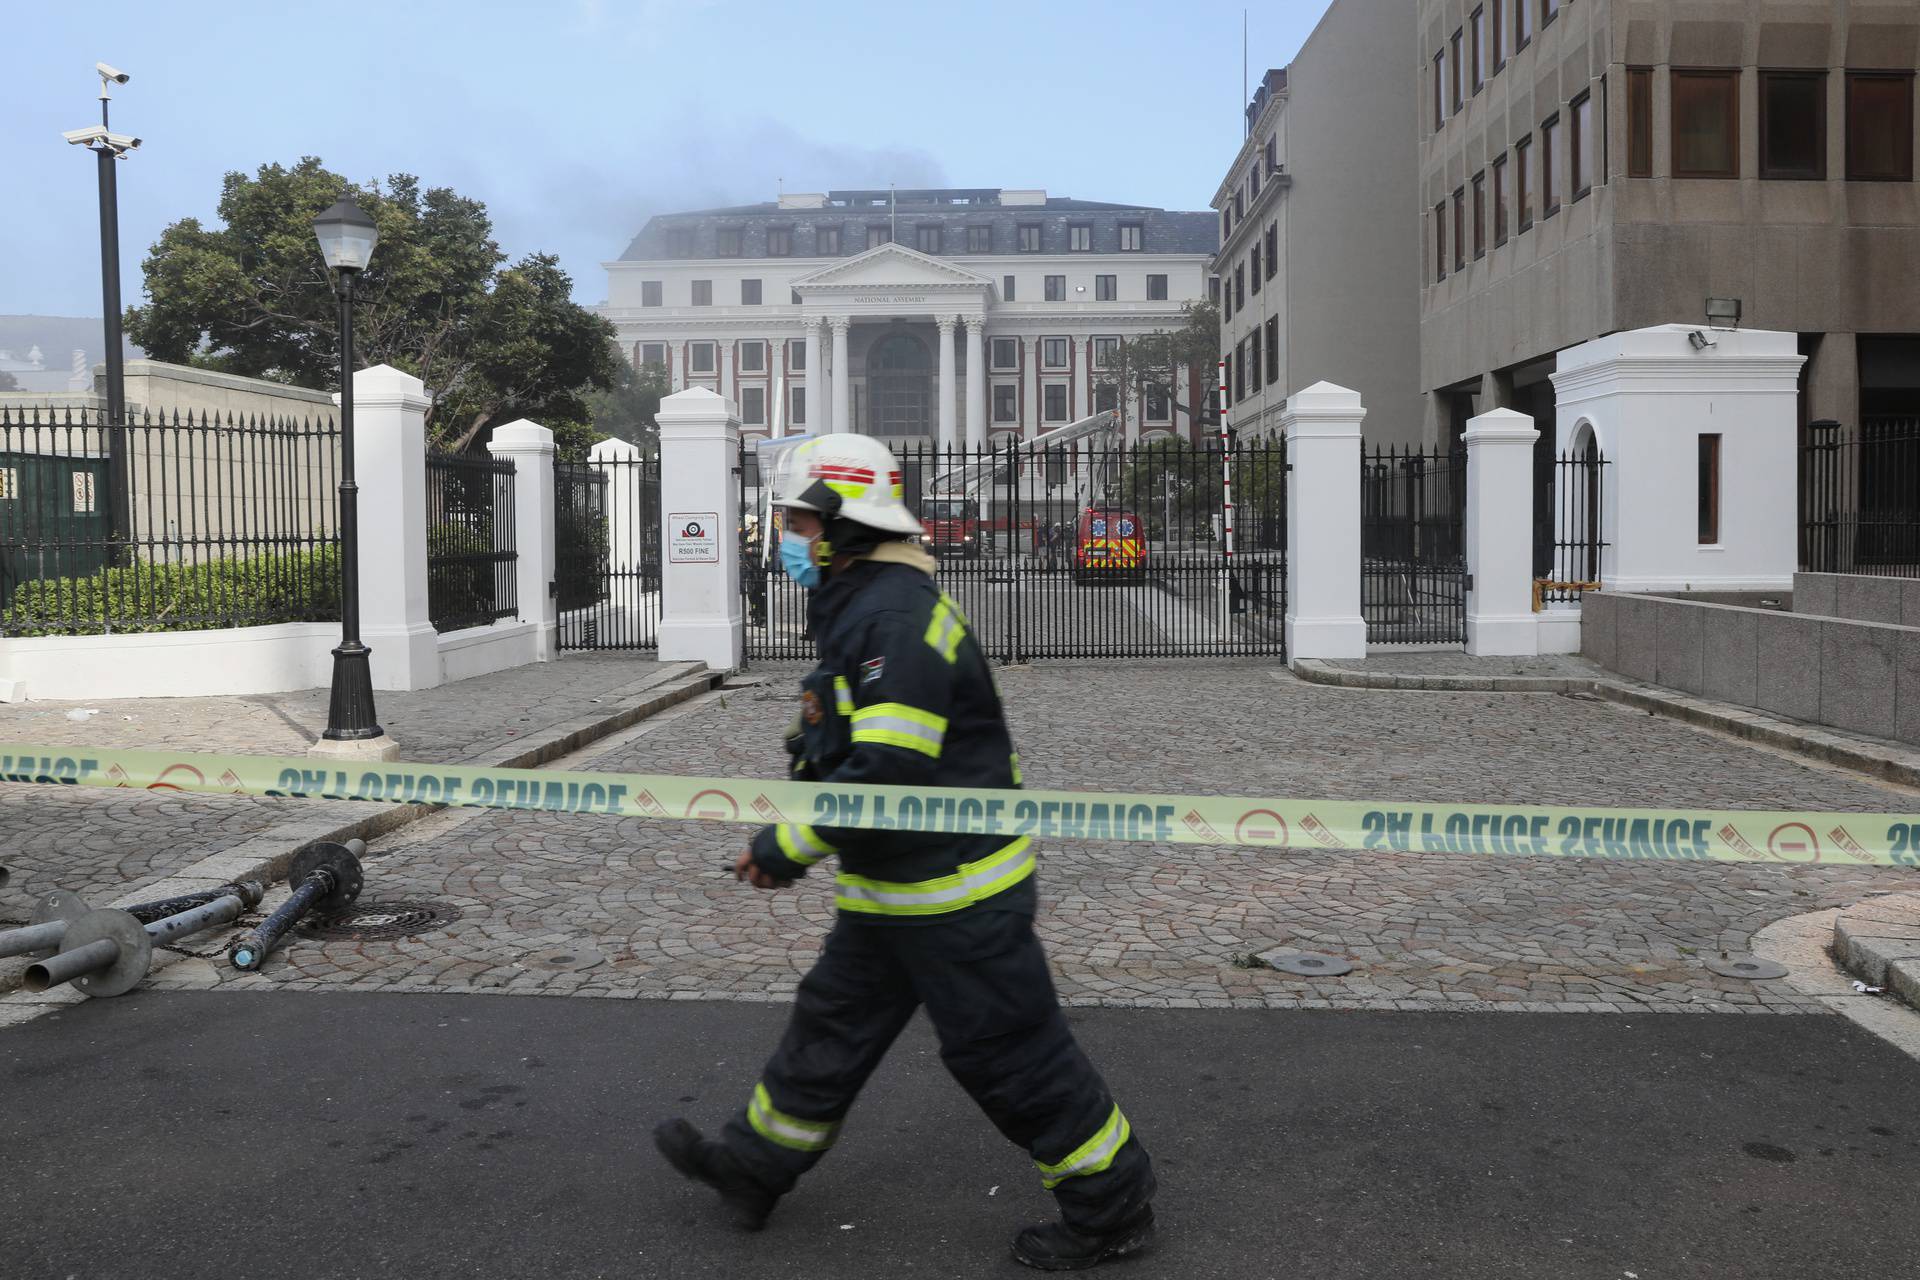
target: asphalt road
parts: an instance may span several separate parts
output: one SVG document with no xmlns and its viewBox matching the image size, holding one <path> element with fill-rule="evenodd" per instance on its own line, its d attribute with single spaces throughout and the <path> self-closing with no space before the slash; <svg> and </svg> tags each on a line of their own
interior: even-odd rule
<svg viewBox="0 0 1920 1280">
<path fill-rule="evenodd" d="M 52 1277 L 776 1277 L 1028 1275 L 1005 1256 L 1011 1232 L 1050 1209 L 1029 1165 L 996 1135 L 943 1073 L 923 1025 L 915 1023 L 871 1085 L 837 1149 L 757 1236 L 733 1233 L 708 1193 L 667 1172 L 646 1139 L 653 1119 L 680 1111 L 711 1127 L 745 1096 L 785 1014 L 781 1006 L 551 998 L 150 992 L 93 1002 L 0 1033 L 0 1274 L 12 1280 Z M 1083 1011 L 1072 1016 L 1161 1169 L 1161 1245 L 1105 1273 L 1144 1277 L 1798 1277 L 1911 1275 L 1920 1245 L 1920 1066 L 1838 1017 L 1162 1011 Z"/>
</svg>

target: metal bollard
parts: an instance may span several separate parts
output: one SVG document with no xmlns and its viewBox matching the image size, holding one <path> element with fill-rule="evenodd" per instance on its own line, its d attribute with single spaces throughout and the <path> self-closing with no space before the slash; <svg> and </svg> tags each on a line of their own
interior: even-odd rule
<svg viewBox="0 0 1920 1280">
<path fill-rule="evenodd" d="M 29 991 L 40 992 L 69 981 L 91 997 L 117 996 L 135 987 L 150 970 L 153 947 L 234 920 L 252 905 L 237 885 L 235 891 L 186 911 L 143 924 L 127 910 L 101 909 L 88 912 L 68 926 L 63 942 L 67 949 L 27 968 L 21 983 Z"/>
<path fill-rule="evenodd" d="M 312 910 L 335 910 L 356 900 L 363 886 L 363 875 L 359 858 L 367 852 L 364 842 L 354 839 L 343 844 L 319 843 L 299 852 L 288 877 L 292 895 L 262 923 L 233 942 L 229 948 L 229 960 L 237 970 L 257 970 L 289 929 Z"/>
<path fill-rule="evenodd" d="M 56 890 L 39 899 L 31 923 L 22 928 L 0 932 L 0 958 L 21 955 L 43 958 L 59 951 L 69 925 L 90 910 L 84 901 L 69 892 Z M 264 886 L 256 881 L 228 883 L 217 888 L 134 905 L 123 909 L 143 925 L 232 895 L 241 897 L 247 910 L 258 905 L 264 895 Z"/>
</svg>

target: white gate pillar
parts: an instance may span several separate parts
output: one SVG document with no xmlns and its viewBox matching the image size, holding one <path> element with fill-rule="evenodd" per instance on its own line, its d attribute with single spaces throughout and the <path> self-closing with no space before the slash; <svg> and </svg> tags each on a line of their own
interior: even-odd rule
<svg viewBox="0 0 1920 1280">
<path fill-rule="evenodd" d="M 359 589 L 362 640 L 371 650 L 370 667 L 375 690 L 411 690 L 436 687 L 443 680 L 437 634 L 430 620 L 428 595 L 425 415 L 430 403 L 421 380 L 385 364 L 353 373 L 358 501 Z"/>
<path fill-rule="evenodd" d="M 1533 656 L 1539 652 L 1539 625 L 1532 608 L 1533 448 L 1540 434 L 1529 416 L 1507 409 L 1496 409 L 1469 420 L 1463 438 L 1468 450 L 1465 532 L 1468 581 L 1465 630 L 1466 653 L 1478 656 Z"/>
<path fill-rule="evenodd" d="M 487 446 L 490 456 L 512 460 L 515 467 L 514 500 L 515 571 L 518 620 L 535 625 L 534 660 L 551 662 L 557 655 L 557 600 L 551 588 L 556 576 L 554 442 L 551 430 L 523 418 L 495 429 Z"/>
<path fill-rule="evenodd" d="M 1281 422 L 1288 444 L 1288 605 L 1285 629 L 1288 658 L 1346 659 L 1366 656 L 1366 627 L 1361 612 L 1360 497 L 1361 424 L 1366 413 L 1358 393 L 1323 381 L 1289 397 Z"/>
<path fill-rule="evenodd" d="M 715 671 L 738 670 L 744 659 L 744 621 L 740 597 L 739 490 L 734 468 L 739 464 L 739 423 L 734 404 L 701 387 L 665 397 L 657 414 L 661 456 L 662 529 L 662 608 L 657 654 L 660 661 L 701 661 Z"/>
</svg>

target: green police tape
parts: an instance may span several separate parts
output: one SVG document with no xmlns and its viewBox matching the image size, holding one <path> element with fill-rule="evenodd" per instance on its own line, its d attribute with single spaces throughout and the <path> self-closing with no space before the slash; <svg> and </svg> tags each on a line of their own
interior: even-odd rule
<svg viewBox="0 0 1920 1280">
<path fill-rule="evenodd" d="M 408 803 L 742 824 L 793 822 L 815 826 L 1111 842 L 1576 858 L 1920 866 L 1920 814 L 1691 811 L 1430 804 L 897 787 L 394 763 L 338 769 L 307 759 L 0 745 L 0 781 L 216 794 Z"/>
</svg>

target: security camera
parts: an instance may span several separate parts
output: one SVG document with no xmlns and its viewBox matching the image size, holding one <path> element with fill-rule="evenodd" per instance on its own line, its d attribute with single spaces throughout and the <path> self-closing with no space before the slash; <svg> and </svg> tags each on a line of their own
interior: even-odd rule
<svg viewBox="0 0 1920 1280">
<path fill-rule="evenodd" d="M 1688 333 L 1688 340 L 1693 349 L 1700 351 L 1717 346 L 1716 342 L 1703 331 L 1695 330 Z"/>
<path fill-rule="evenodd" d="M 104 62 L 96 62 L 96 69 L 103 79 L 107 79 L 122 84 L 127 83 L 130 79 L 130 75 Z"/>
<path fill-rule="evenodd" d="M 94 125 L 80 129 L 64 132 L 63 136 L 71 145 L 88 145 L 108 138 L 108 131 L 104 126 Z"/>
<path fill-rule="evenodd" d="M 119 150 L 124 151 L 138 148 L 142 142 L 140 138 L 128 135 L 112 133 L 106 133 L 105 138 L 109 145 Z"/>
</svg>

